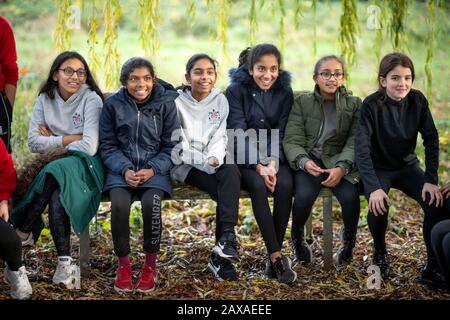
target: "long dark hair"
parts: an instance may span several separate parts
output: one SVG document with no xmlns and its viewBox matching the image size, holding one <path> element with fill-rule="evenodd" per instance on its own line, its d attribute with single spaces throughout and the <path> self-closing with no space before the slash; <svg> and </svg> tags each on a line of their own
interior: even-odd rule
<svg viewBox="0 0 450 320">
<path fill-rule="evenodd" d="M 411 69 L 412 82 L 414 82 L 415 76 L 415 71 L 413 63 L 411 59 L 407 55 L 397 52 L 396 52 L 385 55 L 382 59 L 379 66 L 378 77 L 378 91 L 386 95 L 386 90 L 381 85 L 381 78 L 386 78 L 388 73 L 392 70 L 399 65 L 403 67 Z"/>
<path fill-rule="evenodd" d="M 44 93 L 48 95 L 51 99 L 55 99 L 54 91 L 58 86 L 58 82 L 53 79 L 54 74 L 57 72 L 61 65 L 66 61 L 70 59 L 77 59 L 83 63 L 86 73 L 86 84 L 94 91 L 98 94 L 103 102 L 104 98 L 103 95 L 91 73 L 87 63 L 83 57 L 77 52 L 73 51 L 66 51 L 59 54 L 55 59 L 50 69 L 47 79 L 42 86 L 38 94 Z"/>
<path fill-rule="evenodd" d="M 248 70 L 252 70 L 254 66 L 263 56 L 268 55 L 273 55 L 276 57 L 280 71 L 281 71 L 282 59 L 281 53 L 276 46 L 266 43 L 262 43 L 264 44 L 259 44 L 253 47 L 248 47 L 241 52 L 239 56 L 239 66 L 245 65 Z"/>
</svg>

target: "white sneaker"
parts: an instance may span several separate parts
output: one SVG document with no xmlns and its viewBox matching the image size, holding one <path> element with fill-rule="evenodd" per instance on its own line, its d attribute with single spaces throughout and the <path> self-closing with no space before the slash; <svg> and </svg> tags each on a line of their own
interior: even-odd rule
<svg viewBox="0 0 450 320">
<path fill-rule="evenodd" d="M 7 265 L 4 271 L 4 276 L 5 280 L 10 286 L 10 294 L 14 299 L 23 300 L 27 300 L 31 298 L 32 292 L 32 288 L 29 282 L 26 272 L 25 266 L 21 266 L 18 271 L 11 271 Z"/>
<path fill-rule="evenodd" d="M 71 290 L 72 289 L 80 289 L 80 268 L 76 265 L 71 264 L 72 260 L 70 257 L 69 264 L 65 263 L 58 262 L 54 275 L 52 280 L 54 284 L 59 284 L 61 283 L 65 285 L 67 289 Z"/>
</svg>

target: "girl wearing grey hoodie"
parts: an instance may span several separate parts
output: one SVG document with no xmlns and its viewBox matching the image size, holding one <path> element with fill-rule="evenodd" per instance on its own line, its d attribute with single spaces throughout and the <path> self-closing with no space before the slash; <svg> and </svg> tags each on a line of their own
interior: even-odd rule
<svg viewBox="0 0 450 320">
<path fill-rule="evenodd" d="M 96 154 L 99 143 L 99 120 L 103 102 L 103 96 L 92 75 L 85 60 L 78 52 L 67 51 L 58 55 L 51 66 L 48 77 L 40 91 L 34 107 L 28 134 L 28 145 L 31 152 L 43 154 L 51 160 L 50 164 L 57 165 L 64 169 L 67 164 L 66 159 L 53 159 L 51 154 L 69 155 L 59 149 L 80 152 L 92 157 Z M 68 289 L 79 288 L 79 266 L 73 265 L 70 250 L 71 220 L 80 216 L 85 212 L 72 212 L 68 209 L 75 207 L 62 200 L 69 198 L 75 202 L 83 202 L 77 193 L 67 185 L 60 185 L 56 177 L 47 172 L 42 192 L 36 192 L 36 194 L 21 212 L 12 217 L 17 228 L 17 232 L 22 241 L 22 246 L 33 245 L 39 234 L 33 234 L 47 205 L 49 206 L 49 219 L 50 231 L 58 254 L 58 262 L 52 282 L 56 284 L 63 283 Z M 33 183 L 28 189 L 27 194 L 16 207 L 21 207 L 26 200 L 28 195 L 34 193 L 38 183 Z M 86 184 L 83 191 L 92 196 L 84 198 L 88 203 L 95 197 L 93 190 Z M 80 177 L 86 177 L 91 174 L 87 167 L 85 172 L 79 172 Z M 90 171 L 96 170 L 91 166 Z"/>
<path fill-rule="evenodd" d="M 174 161 L 176 165 L 172 171 L 173 180 L 183 182 L 194 186 L 208 193 L 217 204 L 216 213 L 216 244 L 213 249 L 208 263 L 208 267 L 218 280 L 237 280 L 237 273 L 231 261 L 239 261 L 236 238 L 234 228 L 237 224 L 240 192 L 240 174 L 236 164 L 225 164 L 227 141 L 226 123 L 229 111 L 228 101 L 218 88 L 214 88 L 217 77 L 216 61 L 206 54 L 196 54 L 187 61 L 185 78 L 189 86 L 183 86 L 179 91 L 179 96 L 175 101 L 179 118 L 181 123 L 181 132 L 182 140 L 179 151 L 175 155 Z"/>
</svg>

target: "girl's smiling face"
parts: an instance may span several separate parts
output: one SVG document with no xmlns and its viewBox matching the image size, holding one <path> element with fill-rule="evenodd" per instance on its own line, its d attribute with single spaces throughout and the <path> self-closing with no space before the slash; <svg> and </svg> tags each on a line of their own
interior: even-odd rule
<svg viewBox="0 0 450 320">
<path fill-rule="evenodd" d="M 217 76 L 216 70 L 212 62 L 206 58 L 197 60 L 189 73 L 185 75 L 186 81 L 191 85 L 191 89 L 192 95 L 197 101 L 200 101 L 207 97 L 213 88 L 216 82 Z"/>
<path fill-rule="evenodd" d="M 380 77 L 379 81 L 381 86 L 386 90 L 386 94 L 392 99 L 396 101 L 399 101 L 406 97 L 406 95 L 410 92 L 412 84 L 412 73 L 410 68 L 398 65 L 393 69 L 387 73 L 386 77 Z"/>
<path fill-rule="evenodd" d="M 324 99 L 330 100 L 334 100 L 335 94 L 338 88 L 343 84 L 344 80 L 344 72 L 342 64 L 338 61 L 334 59 L 328 59 L 323 62 L 320 66 L 318 73 L 313 76 L 313 79 L 320 89 L 320 92 Z"/>
<path fill-rule="evenodd" d="M 130 74 L 126 83 L 126 87 L 129 93 L 136 101 L 140 102 L 144 102 L 151 94 L 153 87 L 154 83 L 154 79 L 150 72 L 149 68 L 143 67 L 135 68 Z"/>
<path fill-rule="evenodd" d="M 53 80 L 58 82 L 58 89 L 59 93 L 64 100 L 66 100 L 80 89 L 81 85 L 85 83 L 87 77 L 85 67 L 82 61 L 76 58 L 68 59 L 61 64 L 59 68 L 53 75 Z M 70 72 L 74 72 L 71 76 L 66 74 Z M 78 75 L 82 73 L 82 76 Z"/>
<path fill-rule="evenodd" d="M 271 54 L 263 55 L 260 60 L 254 64 L 253 68 L 249 72 L 252 77 L 259 88 L 263 90 L 267 90 L 271 88 L 276 81 L 279 76 L 279 65 L 278 60 L 275 55 Z"/>
</svg>

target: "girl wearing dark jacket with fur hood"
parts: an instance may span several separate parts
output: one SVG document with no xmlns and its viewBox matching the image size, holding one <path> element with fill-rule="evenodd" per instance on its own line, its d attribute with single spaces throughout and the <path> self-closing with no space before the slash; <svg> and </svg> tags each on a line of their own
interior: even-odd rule
<svg viewBox="0 0 450 320">
<path fill-rule="evenodd" d="M 252 48 L 248 48 L 241 53 L 239 68 L 230 71 L 231 83 L 226 92 L 230 109 L 227 125 L 228 129 L 234 129 L 234 160 L 238 164 L 242 177 L 242 187 L 249 191 L 255 216 L 267 248 L 269 255 L 266 266 L 266 275 L 271 278 L 277 278 L 280 282 L 291 283 L 295 281 L 297 275 L 291 268 L 291 260 L 281 254 L 282 245 L 290 214 L 292 201 L 293 183 L 292 173 L 285 159 L 281 142 L 284 135 L 284 131 L 293 102 L 293 93 L 290 84 L 290 73 L 280 70 L 282 59 L 279 50 L 271 44 L 261 44 Z M 269 206 L 268 197 L 270 191 L 274 196 L 274 209 L 272 214 Z"/>
<path fill-rule="evenodd" d="M 128 60 L 122 67 L 120 81 L 124 87 L 106 100 L 101 116 L 100 125 L 100 154 L 106 169 L 106 178 L 104 192 L 108 192 L 111 200 L 111 222 L 114 250 L 119 260 L 114 287 L 117 292 L 132 292 L 132 271 L 129 255 L 130 251 L 129 236 L 129 221 L 130 207 L 134 196 L 138 196 L 141 202 L 144 225 L 144 250 L 147 256 L 135 289 L 144 293 L 154 290 L 156 282 L 156 258 L 159 250 L 162 226 L 161 219 L 161 200 L 165 194 L 172 196 L 172 190 L 169 172 L 172 167 L 171 153 L 178 140 L 172 142 L 172 132 L 180 128 L 174 100 L 179 95 L 171 85 L 155 77 L 153 65 L 146 59 L 136 57 Z"/>
</svg>

